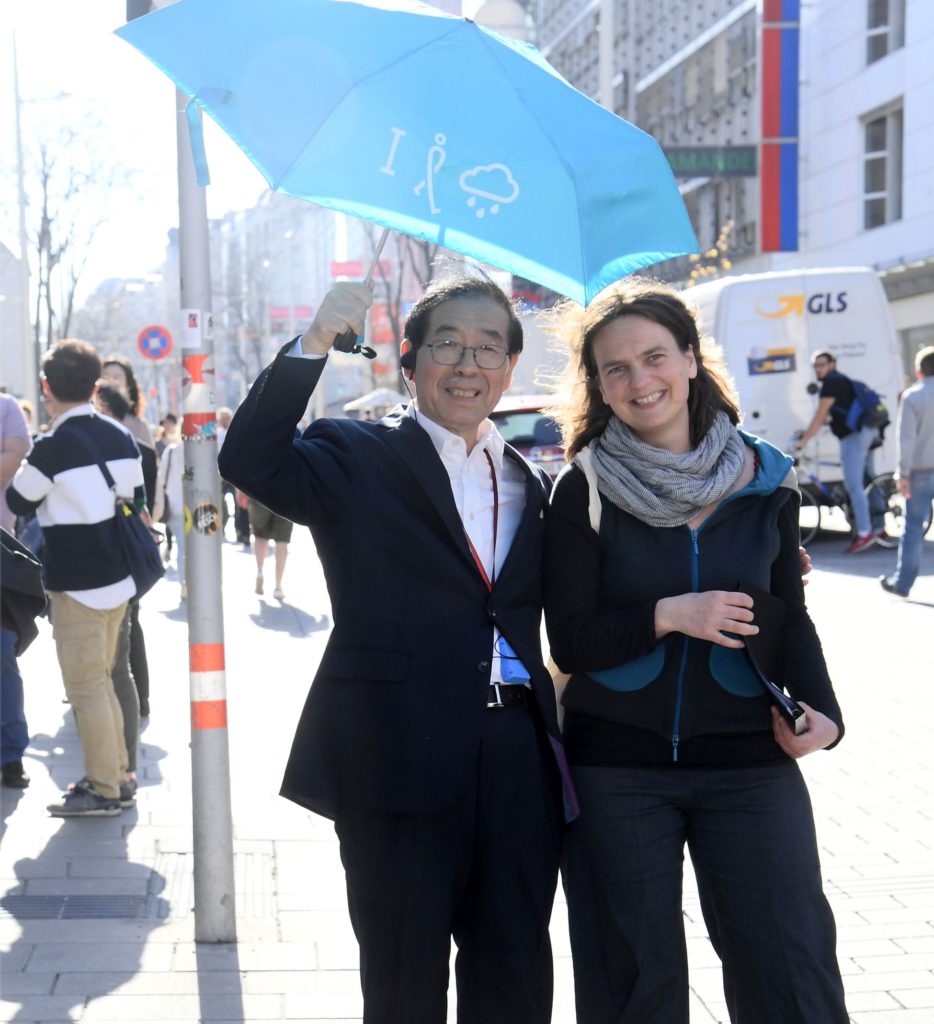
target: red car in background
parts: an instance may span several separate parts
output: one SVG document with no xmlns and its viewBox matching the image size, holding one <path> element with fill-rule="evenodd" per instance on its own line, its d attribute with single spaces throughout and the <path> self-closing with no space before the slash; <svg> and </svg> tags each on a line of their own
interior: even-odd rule
<svg viewBox="0 0 934 1024">
<path fill-rule="evenodd" d="M 553 478 L 557 476 L 565 463 L 559 428 L 554 420 L 541 411 L 553 401 L 549 395 L 507 395 L 503 397 L 490 417 L 506 442 L 515 448 L 532 463 L 541 467 Z"/>
</svg>

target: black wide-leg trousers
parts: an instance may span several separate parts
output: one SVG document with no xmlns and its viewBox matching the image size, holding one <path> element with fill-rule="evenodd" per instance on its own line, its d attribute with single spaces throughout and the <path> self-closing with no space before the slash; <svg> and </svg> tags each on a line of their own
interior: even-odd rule
<svg viewBox="0 0 934 1024">
<path fill-rule="evenodd" d="M 732 1024 L 846 1024 L 848 1019 L 835 951 L 835 924 L 822 884 L 810 798 L 797 764 L 788 763 L 735 769 L 592 767 L 571 767 L 582 813 L 569 832 L 563 874 L 568 904 L 578 1024 L 688 1024 L 688 973 L 682 909 L 683 848 L 689 848 L 710 940 L 722 962 L 725 996 Z"/>
</svg>

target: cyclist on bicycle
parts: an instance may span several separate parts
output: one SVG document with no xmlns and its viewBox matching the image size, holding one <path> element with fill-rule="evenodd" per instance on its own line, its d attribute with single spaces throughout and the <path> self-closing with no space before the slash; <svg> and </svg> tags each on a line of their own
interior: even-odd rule
<svg viewBox="0 0 934 1024">
<path fill-rule="evenodd" d="M 835 357 L 829 351 L 821 350 L 812 355 L 811 364 L 821 385 L 818 408 L 811 422 L 792 445 L 793 452 L 800 451 L 820 430 L 829 421 L 831 432 L 839 439 L 843 475 L 855 521 L 856 536 L 845 550 L 848 554 L 866 551 L 876 543 L 877 534 L 873 532 L 869 501 L 864 491 L 865 480 L 874 476 L 872 450 L 879 438 L 879 428 L 865 426 L 856 431 L 849 430 L 845 422 L 847 412 L 854 399 L 854 390 L 849 378 L 837 370 Z"/>
</svg>

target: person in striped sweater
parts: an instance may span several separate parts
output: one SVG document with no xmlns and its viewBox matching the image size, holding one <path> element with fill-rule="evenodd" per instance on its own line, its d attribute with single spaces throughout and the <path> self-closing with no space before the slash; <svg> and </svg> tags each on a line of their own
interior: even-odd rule
<svg viewBox="0 0 934 1024">
<path fill-rule="evenodd" d="M 122 713 L 114 691 L 111 675 L 120 625 L 135 589 L 114 519 L 116 494 L 142 508 L 145 494 L 139 449 L 127 429 L 95 411 L 91 402 L 101 370 L 101 359 L 92 344 L 66 339 L 49 350 L 42 362 L 43 399 L 53 423 L 51 429 L 39 438 L 7 489 L 8 506 L 17 514 L 35 513 L 44 533 L 47 588 L 50 594 L 53 631 L 66 694 L 75 715 L 84 758 L 85 777 L 69 789 L 61 803 L 49 805 L 52 816 L 113 816 L 134 803 L 135 783 L 128 777 Z M 105 463 L 115 483 L 110 489 L 100 466 Z"/>
</svg>

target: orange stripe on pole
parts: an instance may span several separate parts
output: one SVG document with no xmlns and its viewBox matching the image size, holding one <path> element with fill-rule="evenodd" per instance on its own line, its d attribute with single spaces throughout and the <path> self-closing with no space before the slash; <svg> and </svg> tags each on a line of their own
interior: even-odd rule
<svg viewBox="0 0 934 1024">
<path fill-rule="evenodd" d="M 190 671 L 194 672 L 211 671 L 224 671 L 225 665 L 224 644 L 219 642 L 214 644 L 190 644 Z"/>
<path fill-rule="evenodd" d="M 227 728 L 227 703 L 225 699 L 218 701 L 195 701 L 191 703 L 191 713 L 192 729 L 197 730 Z"/>
</svg>

